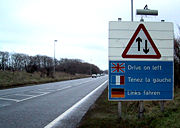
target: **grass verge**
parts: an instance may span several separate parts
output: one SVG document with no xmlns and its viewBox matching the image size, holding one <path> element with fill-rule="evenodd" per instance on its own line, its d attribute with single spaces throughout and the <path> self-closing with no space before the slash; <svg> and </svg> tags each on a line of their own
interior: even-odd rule
<svg viewBox="0 0 180 128">
<path fill-rule="evenodd" d="M 54 78 L 50 77 L 41 77 L 41 74 L 38 72 L 32 73 L 28 73 L 24 71 L 18 71 L 14 72 L 6 71 L 0 71 L 0 89 L 11 88 L 15 87 L 19 87 L 24 86 L 37 84 L 44 83 L 54 82 L 66 80 L 77 79 L 81 78 L 90 77 L 82 74 L 72 75 L 66 73 L 60 72 L 56 72 L 55 76 Z"/>
<path fill-rule="evenodd" d="M 95 103 L 89 110 L 83 118 L 78 127 L 79 128 L 168 128 L 180 128 L 180 120 L 179 122 L 180 116 L 180 89 L 176 89 L 175 92 L 174 100 L 165 102 L 165 111 L 161 113 L 159 103 L 158 101 L 145 101 L 144 104 L 145 110 L 144 115 L 145 116 L 141 119 L 138 118 L 138 103 L 137 101 L 131 102 L 130 101 L 126 102 L 122 102 L 122 106 L 123 118 L 121 119 L 118 118 L 117 105 L 119 104 L 116 102 L 108 101 L 108 89 L 106 89 Z"/>
</svg>

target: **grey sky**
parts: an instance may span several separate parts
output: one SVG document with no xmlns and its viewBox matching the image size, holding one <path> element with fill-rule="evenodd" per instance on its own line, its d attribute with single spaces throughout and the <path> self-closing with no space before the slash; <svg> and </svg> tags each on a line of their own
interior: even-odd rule
<svg viewBox="0 0 180 128">
<path fill-rule="evenodd" d="M 44 55 L 53 56 L 53 42 L 55 39 L 59 41 L 56 44 L 56 59 L 65 58 L 77 58 L 97 65 L 102 69 L 108 69 L 108 21 L 116 21 L 118 17 L 121 17 L 123 21 L 128 21 L 131 19 L 130 10 L 130 0 L 0 0 L 0 50 L 3 51 L 23 53 L 31 55 L 35 55 L 37 54 Z M 180 16 L 179 14 L 180 10 L 179 6 L 180 2 L 179 0 L 134 0 L 134 20 L 139 22 L 140 16 L 135 16 L 135 10 L 142 8 L 147 4 L 150 9 L 155 9 L 159 10 L 159 16 L 155 17 L 145 17 L 145 21 L 159 21 L 163 19 L 168 22 L 174 22 L 175 33 L 176 37 L 178 33 L 177 25 L 180 24 Z"/>
</svg>

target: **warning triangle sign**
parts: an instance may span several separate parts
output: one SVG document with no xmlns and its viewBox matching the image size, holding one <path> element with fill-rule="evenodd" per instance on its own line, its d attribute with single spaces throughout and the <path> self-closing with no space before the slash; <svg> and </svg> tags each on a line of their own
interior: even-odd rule
<svg viewBox="0 0 180 128">
<path fill-rule="evenodd" d="M 147 30 L 143 24 L 140 24 L 133 35 L 124 51 L 122 54 L 122 57 L 125 58 L 141 58 L 150 59 L 148 58 L 153 59 L 160 59 L 161 57 L 161 55 L 155 44 L 152 39 Z"/>
</svg>

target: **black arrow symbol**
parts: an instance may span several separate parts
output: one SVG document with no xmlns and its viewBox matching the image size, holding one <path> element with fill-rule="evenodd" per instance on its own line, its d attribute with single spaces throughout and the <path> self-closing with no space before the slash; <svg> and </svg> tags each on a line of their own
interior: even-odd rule
<svg viewBox="0 0 180 128">
<path fill-rule="evenodd" d="M 139 36 L 136 40 L 137 43 L 138 41 L 138 51 L 140 51 L 140 44 L 142 41 L 142 40 Z"/>
<path fill-rule="evenodd" d="M 146 55 L 149 51 L 149 49 L 147 49 L 147 40 L 145 40 L 145 49 L 143 49 L 143 50 Z"/>
</svg>

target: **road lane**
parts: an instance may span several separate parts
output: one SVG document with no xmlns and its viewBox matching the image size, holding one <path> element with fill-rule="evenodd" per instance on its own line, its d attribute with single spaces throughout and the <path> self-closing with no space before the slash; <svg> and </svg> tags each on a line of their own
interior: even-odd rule
<svg viewBox="0 0 180 128">
<path fill-rule="evenodd" d="M 105 77 L 93 78 L 89 78 L 59 82 L 52 83 L 26 87 L 12 89 L 0 90 L 0 127 L 7 128 L 26 128 L 24 127 L 31 128 L 40 128 L 45 126 L 68 109 L 69 108 L 101 84 L 106 80 L 107 80 L 107 76 L 103 76 Z"/>
<path fill-rule="evenodd" d="M 60 115 L 50 123 L 46 126 L 44 127 L 47 128 L 76 128 L 81 120 L 82 118 L 88 110 L 90 107 L 96 100 L 101 94 L 103 91 L 107 86 L 107 81 L 109 80 L 107 80 L 91 92 L 76 103 L 70 108 L 64 112 L 64 113 Z"/>
</svg>

